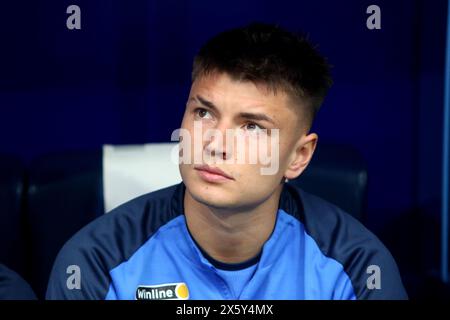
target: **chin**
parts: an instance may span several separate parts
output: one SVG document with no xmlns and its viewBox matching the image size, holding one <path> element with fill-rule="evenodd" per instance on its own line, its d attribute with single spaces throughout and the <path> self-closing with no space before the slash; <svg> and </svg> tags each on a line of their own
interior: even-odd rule
<svg viewBox="0 0 450 320">
<path fill-rule="evenodd" d="M 238 201 L 237 195 L 233 194 L 233 190 L 227 190 L 220 185 L 208 184 L 202 181 L 193 181 L 189 184 L 186 184 L 187 189 L 188 188 L 191 195 L 195 200 L 203 204 L 211 207 L 220 208 L 229 208 L 235 206 Z"/>
</svg>

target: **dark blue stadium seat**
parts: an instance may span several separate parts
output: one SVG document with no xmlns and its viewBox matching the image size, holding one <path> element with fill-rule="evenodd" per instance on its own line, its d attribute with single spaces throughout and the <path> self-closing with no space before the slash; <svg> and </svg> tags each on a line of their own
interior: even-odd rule
<svg viewBox="0 0 450 320">
<path fill-rule="evenodd" d="M 0 155 L 0 246 L 0 262 L 4 263 L 18 272 L 23 275 L 27 272 L 26 263 L 26 257 L 25 255 L 26 249 L 24 240 L 27 236 L 24 231 L 25 224 L 23 212 L 24 196 L 24 175 L 25 171 L 21 162 L 14 157 L 5 155 Z"/>
<path fill-rule="evenodd" d="M 91 152 L 79 152 L 48 155 L 37 159 L 30 165 L 30 172 L 28 194 L 28 212 L 30 223 L 32 227 L 30 234 L 31 240 L 31 273 L 30 282 L 39 298 L 44 298 L 48 279 L 56 255 L 67 240 L 81 228 L 103 213 L 102 190 L 102 154 L 99 150 Z"/>
<path fill-rule="evenodd" d="M 309 165 L 300 177 L 289 182 L 299 186 L 306 191 L 316 195 L 338 206 L 364 223 L 366 218 L 367 196 L 367 189 L 368 177 L 366 164 L 364 159 L 360 153 L 352 147 L 344 145 L 328 144 L 323 144 L 319 143 L 315 151 L 312 159 Z"/>
</svg>

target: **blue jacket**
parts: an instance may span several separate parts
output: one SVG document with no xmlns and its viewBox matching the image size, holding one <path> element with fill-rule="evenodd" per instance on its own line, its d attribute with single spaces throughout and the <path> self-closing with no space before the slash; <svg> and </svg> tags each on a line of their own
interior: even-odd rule
<svg viewBox="0 0 450 320">
<path fill-rule="evenodd" d="M 19 275 L 15 272 L 4 265 L 0 263 L 0 300 L 36 300 L 37 298 L 35 294 L 29 284 Z"/>
<path fill-rule="evenodd" d="M 180 184 L 141 196 L 120 206 L 89 224 L 68 241 L 59 253 L 52 271 L 46 295 L 47 299 L 145 299 L 149 300 L 174 299 L 407 299 L 395 260 L 377 237 L 351 216 L 335 206 L 290 184 L 285 184 L 280 199 L 275 228 L 263 247 L 260 256 L 248 263 L 232 265 L 221 264 L 207 255 L 192 238 L 186 226 L 183 204 L 185 185 Z"/>
</svg>

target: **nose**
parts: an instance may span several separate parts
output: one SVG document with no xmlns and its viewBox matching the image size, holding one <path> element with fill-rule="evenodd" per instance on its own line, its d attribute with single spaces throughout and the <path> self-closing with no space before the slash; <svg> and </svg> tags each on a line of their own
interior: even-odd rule
<svg viewBox="0 0 450 320">
<path fill-rule="evenodd" d="M 214 159 L 226 160 L 231 157 L 231 150 L 229 150 L 230 145 L 230 141 L 227 141 L 226 132 L 227 128 L 223 126 L 222 127 L 218 127 L 214 129 L 210 129 L 205 132 L 204 151 L 207 157 L 210 157 Z"/>
</svg>

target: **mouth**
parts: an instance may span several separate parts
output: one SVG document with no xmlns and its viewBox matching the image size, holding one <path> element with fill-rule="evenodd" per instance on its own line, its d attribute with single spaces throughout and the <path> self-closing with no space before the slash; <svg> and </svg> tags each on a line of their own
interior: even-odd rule
<svg viewBox="0 0 450 320">
<path fill-rule="evenodd" d="M 202 165 L 198 166 L 195 166 L 194 169 L 197 170 L 201 178 L 202 178 L 208 182 L 220 182 L 234 180 L 234 178 L 220 169 L 219 168 L 211 167 L 207 165 Z"/>
</svg>

